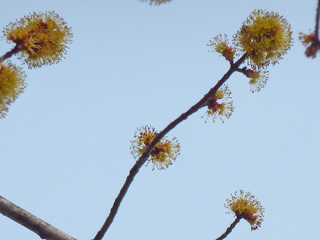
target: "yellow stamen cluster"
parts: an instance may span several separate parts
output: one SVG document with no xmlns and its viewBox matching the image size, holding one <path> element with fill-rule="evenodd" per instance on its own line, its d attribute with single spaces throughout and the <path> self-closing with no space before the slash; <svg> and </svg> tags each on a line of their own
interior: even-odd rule
<svg viewBox="0 0 320 240">
<path fill-rule="evenodd" d="M 160 5 L 160 4 L 169 2 L 172 0 L 150 0 L 150 4 L 152 5 L 152 4 L 156 5 Z M 139 0 L 143 2 L 148 1 L 146 0 Z"/>
<path fill-rule="evenodd" d="M 231 92 L 226 84 L 225 86 L 217 91 L 215 95 L 210 98 L 207 103 L 208 108 L 206 113 L 207 117 L 211 117 L 213 121 L 214 122 L 217 117 L 219 117 L 223 123 L 224 121 L 222 117 L 225 117 L 229 119 L 233 111 L 233 103 L 231 97 Z"/>
<path fill-rule="evenodd" d="M 234 37 L 235 44 L 243 53 L 247 54 L 247 60 L 254 70 L 255 69 L 265 68 L 270 64 L 276 64 L 290 48 L 292 44 L 292 32 L 290 26 L 285 18 L 284 18 L 277 13 L 264 11 L 265 10 L 255 10 L 243 24 L 241 28 Z"/>
<path fill-rule="evenodd" d="M 236 191 L 234 196 L 231 193 L 231 199 L 227 199 L 226 202 L 225 207 L 231 211 L 227 213 L 229 213 L 233 212 L 236 216 L 238 218 L 242 218 L 246 220 L 251 226 L 251 230 L 255 230 L 259 227 L 261 227 L 261 224 L 263 220 L 264 214 L 263 216 L 264 210 L 264 209 L 260 203 L 260 202 L 256 200 L 254 196 L 249 192 L 244 193 L 244 191 L 240 189 L 240 195 Z"/>
<path fill-rule="evenodd" d="M 59 62 L 66 52 L 67 44 L 71 42 L 72 33 L 70 28 L 66 26 L 66 22 L 54 12 L 39 13 L 34 13 L 25 17 L 14 23 L 10 23 L 3 31 L 4 35 L 8 42 L 12 41 L 18 45 L 20 50 L 20 57 L 28 64 L 29 68 L 39 67 L 43 65 L 51 64 Z"/>
<path fill-rule="evenodd" d="M 315 35 L 314 31 L 313 33 L 307 34 L 300 33 L 299 39 L 302 41 L 303 45 L 307 47 L 305 53 L 307 57 L 311 57 L 314 58 L 316 57 L 318 50 L 320 53 L 320 42 Z"/>
<path fill-rule="evenodd" d="M 0 118 L 4 118 L 6 114 L 8 111 L 8 107 L 11 103 L 15 101 L 18 96 L 22 93 L 26 86 L 25 82 L 24 81 L 26 76 L 22 69 L 8 62 L 7 64 L 0 63 Z"/>
<path fill-rule="evenodd" d="M 267 71 L 255 70 L 247 69 L 245 75 L 249 78 L 250 78 L 249 84 L 251 89 L 251 92 L 257 92 L 261 90 L 266 84 L 268 79 Z"/>
<path fill-rule="evenodd" d="M 151 153 L 150 160 L 153 164 L 153 170 L 155 166 L 159 170 L 167 168 L 170 165 L 172 165 L 172 163 L 180 153 L 180 146 L 176 138 L 173 138 L 171 141 L 163 139 L 158 143 Z M 134 135 L 135 140 L 131 141 L 131 153 L 135 159 L 139 158 L 143 154 L 146 149 L 158 134 L 153 127 L 149 126 L 140 127 Z"/>
<path fill-rule="evenodd" d="M 233 47 L 229 46 L 228 40 L 226 35 L 224 35 L 224 38 L 221 34 L 213 38 L 208 45 L 208 46 L 213 47 L 215 52 L 219 53 L 229 61 L 231 61 L 233 60 L 236 53 L 236 49 Z"/>
</svg>

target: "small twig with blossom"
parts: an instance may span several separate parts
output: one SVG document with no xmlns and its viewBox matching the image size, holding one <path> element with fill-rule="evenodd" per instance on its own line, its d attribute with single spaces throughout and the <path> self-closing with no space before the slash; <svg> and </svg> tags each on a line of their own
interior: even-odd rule
<svg viewBox="0 0 320 240">
<path fill-rule="evenodd" d="M 153 168 L 164 169 L 171 165 L 180 152 L 180 145 L 176 139 L 169 140 L 165 139 L 165 135 L 190 116 L 202 108 L 207 107 L 206 115 L 214 121 L 218 116 L 223 121 L 223 117 L 229 118 L 234 110 L 231 99 L 231 92 L 227 86 L 222 87 L 234 72 L 240 72 L 250 79 L 251 91 L 259 91 L 266 83 L 266 78 L 262 70 L 271 64 L 276 64 L 292 45 L 291 31 L 288 22 L 276 13 L 257 10 L 252 13 L 242 26 L 233 39 L 233 47 L 229 44 L 227 38 L 220 35 L 214 38 L 209 45 L 230 63 L 230 68 L 220 80 L 198 102 L 168 125 L 165 129 L 158 133 L 154 128 L 147 126 L 138 129 L 132 142 L 131 151 L 134 157 L 138 159 L 132 168 L 112 207 L 106 221 L 93 240 L 101 240 L 112 223 L 121 203 L 136 175 L 140 169 L 147 161 L 152 162 Z M 4 64 L 3 61 L 18 53 L 20 58 L 32 69 L 40 66 L 59 62 L 66 52 L 66 44 L 70 42 L 72 35 L 62 18 L 53 12 L 48 12 L 44 14 L 31 14 L 14 23 L 9 24 L 4 31 L 7 40 L 16 44 L 14 48 L 0 58 L 0 118 L 4 117 L 10 105 L 25 88 L 24 80 L 25 76 L 21 69 L 10 63 Z M 227 206 L 235 214 L 237 218 L 219 239 L 225 238 L 242 218 L 249 222 L 253 231 L 262 225 L 263 209 L 250 193 L 245 194 L 240 190 L 240 196 L 234 195 Z M 28 213 L 3 198 L 0 212 L 33 231 L 42 237 L 49 239 L 61 239 L 52 235 L 59 232 L 40 219 L 35 218 L 30 214 L 26 221 L 21 222 L 21 215 Z M 150 0 L 150 3 L 159 4 L 171 1 L 169 0 Z M 37 221 L 44 225 L 45 234 L 38 228 Z M 249 68 L 239 66 L 246 62 Z M 236 61 L 235 56 L 242 56 Z"/>
<path fill-rule="evenodd" d="M 320 13 L 320 0 L 318 0 L 318 5 L 316 11 L 316 17 L 315 28 L 314 32 L 310 33 L 311 34 L 300 33 L 300 37 L 299 38 L 302 42 L 303 45 L 307 47 L 305 51 L 305 55 L 308 57 L 315 58 L 317 54 L 320 49 L 319 29 Z"/>
<path fill-rule="evenodd" d="M 4 118 L 9 109 L 9 105 L 14 102 L 23 91 L 27 85 L 25 82 L 26 74 L 21 68 L 13 64 L 9 61 L 5 62 L 9 58 L 18 53 L 18 58 L 22 60 L 27 64 L 29 68 L 34 68 L 49 64 L 58 63 L 64 56 L 66 54 L 67 44 L 71 42 L 72 35 L 71 30 L 60 16 L 54 12 L 38 13 L 34 13 L 24 17 L 13 23 L 8 24 L 3 31 L 4 37 L 7 39 L 8 43 L 14 43 L 15 47 L 0 57 L 0 118 Z"/>
<path fill-rule="evenodd" d="M 221 240 L 225 238 L 229 235 L 236 225 L 241 219 L 245 219 L 251 226 L 251 231 L 256 230 L 260 227 L 263 220 L 264 214 L 264 209 L 260 203 L 250 192 L 245 192 L 241 189 L 239 195 L 236 191 L 234 195 L 231 194 L 231 199 L 227 199 L 225 206 L 229 211 L 226 213 L 234 213 L 236 217 L 234 221 L 220 237 L 215 240 Z"/>
<path fill-rule="evenodd" d="M 115 201 L 106 220 L 101 228 L 96 235 L 93 240 L 101 240 L 111 225 L 123 199 L 127 192 L 136 175 L 140 169 L 145 163 L 151 154 L 153 150 L 163 137 L 168 133 L 180 123 L 185 120 L 194 113 L 206 105 L 206 103 L 229 78 L 236 70 L 245 59 L 246 55 L 243 55 L 227 72 L 220 80 L 199 102 L 192 106 L 189 110 L 182 114 L 175 120 L 168 125 L 165 129 L 158 133 L 150 144 L 146 144 L 147 146 L 142 154 L 131 169 L 129 174 Z"/>
<path fill-rule="evenodd" d="M 53 12 L 39 13 L 34 13 L 24 17 L 17 21 L 6 26 L 3 31 L 4 37 L 10 43 L 14 43 L 15 47 L 0 57 L 0 118 L 4 118 L 9 109 L 9 105 L 14 102 L 23 91 L 26 86 L 25 80 L 26 76 L 22 68 L 13 64 L 7 60 L 16 54 L 31 68 L 40 67 L 44 65 L 51 64 L 59 62 L 66 52 L 66 44 L 71 42 L 72 33 L 71 28 L 67 27 L 63 19 L 57 14 Z M 0 196 L 0 213 L 22 225 L 39 235 L 40 238 L 45 239 L 70 240 L 74 238 L 55 228 L 41 219 L 35 216 Z"/>
<path fill-rule="evenodd" d="M 140 156 L 130 171 L 124 184 L 115 200 L 108 216 L 103 225 L 93 240 L 101 240 L 111 225 L 116 215 L 121 203 L 136 175 L 149 158 L 153 165 L 160 169 L 164 169 L 168 167 L 180 152 L 180 145 L 175 141 L 162 140 L 166 135 L 179 124 L 203 107 L 207 107 L 207 116 L 212 117 L 213 122 L 218 115 L 221 119 L 222 116 L 229 118 L 233 110 L 232 103 L 230 99 L 230 92 L 227 86 L 221 88 L 234 72 L 241 72 L 250 79 L 251 91 L 258 91 L 266 84 L 266 79 L 261 71 L 271 64 L 275 65 L 290 48 L 292 44 L 292 34 L 289 23 L 283 17 L 276 13 L 259 10 L 255 10 L 243 24 L 241 28 L 235 36 L 233 40 L 234 46 L 229 45 L 227 38 L 220 35 L 216 37 L 210 42 L 209 46 L 213 47 L 215 51 L 222 55 L 230 64 L 230 68 L 214 87 L 209 90 L 207 94 L 187 111 L 181 115 L 160 132 L 156 132 L 154 128 L 147 126 L 140 128 L 135 135 L 135 139 L 132 143 L 131 150 L 132 154 L 136 158 Z M 246 60 L 251 69 L 239 68 Z M 243 54 L 234 64 L 234 58 L 239 55 L 237 51 Z M 250 219 L 241 214 L 241 218 Z M 253 223 L 260 226 L 258 222 Z"/>
</svg>

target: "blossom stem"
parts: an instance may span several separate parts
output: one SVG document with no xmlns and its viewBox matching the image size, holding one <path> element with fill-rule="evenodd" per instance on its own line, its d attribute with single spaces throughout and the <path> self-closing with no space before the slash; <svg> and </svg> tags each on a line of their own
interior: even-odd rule
<svg viewBox="0 0 320 240">
<path fill-rule="evenodd" d="M 140 169 L 145 163 L 156 145 L 164 136 L 179 124 L 193 114 L 203 107 L 206 103 L 229 78 L 239 67 L 244 61 L 247 55 L 245 54 L 235 63 L 230 65 L 230 68 L 214 87 L 209 90 L 207 94 L 205 94 L 203 98 L 194 105 L 187 111 L 179 116 L 157 135 L 134 165 L 130 171 L 128 176 L 115 201 L 106 220 L 101 228 L 98 232 L 93 240 L 101 240 L 105 234 L 112 223 L 116 215 L 121 203 L 136 175 Z"/>
<path fill-rule="evenodd" d="M 13 49 L 6 53 L 1 57 L 0 58 L 0 62 L 2 62 L 7 59 L 18 53 L 20 50 L 21 52 L 21 46 L 18 44 L 16 44 L 16 45 Z"/>
<path fill-rule="evenodd" d="M 215 240 L 221 240 L 227 237 L 232 231 L 239 222 L 241 219 L 241 217 L 237 217 L 233 223 L 226 229 L 225 233 L 224 233 L 219 237 Z"/>
<path fill-rule="evenodd" d="M 315 32 L 315 36 L 319 43 L 319 28 L 320 12 L 320 0 L 318 0 L 318 4 L 317 8 L 316 19 Z"/>
</svg>

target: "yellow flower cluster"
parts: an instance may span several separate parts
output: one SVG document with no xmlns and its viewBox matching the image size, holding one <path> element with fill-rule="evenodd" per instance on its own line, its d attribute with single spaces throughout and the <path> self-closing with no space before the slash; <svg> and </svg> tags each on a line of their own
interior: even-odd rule
<svg viewBox="0 0 320 240">
<path fill-rule="evenodd" d="M 231 99 L 231 92 L 226 84 L 225 86 L 217 91 L 215 95 L 210 98 L 207 102 L 206 106 L 208 108 L 206 112 L 207 118 L 209 117 L 213 118 L 212 119 L 214 123 L 217 117 L 219 117 L 223 123 L 224 121 L 222 117 L 225 117 L 229 119 L 233 111 L 233 103 Z"/>
<path fill-rule="evenodd" d="M 231 61 L 233 60 L 236 53 L 236 49 L 235 48 L 230 46 L 226 35 L 224 35 L 224 38 L 221 34 L 213 38 L 208 45 L 208 46 L 213 47 L 215 52 L 220 53 L 226 60 Z"/>
<path fill-rule="evenodd" d="M 1 63 L 0 66 L 0 118 L 4 118 L 6 114 L 8 111 L 8 107 L 11 103 L 15 101 L 18 96 L 22 93 L 26 86 L 25 82 L 24 81 L 26 76 L 25 75 L 21 68 L 17 67 L 9 62 L 6 64 Z"/>
<path fill-rule="evenodd" d="M 266 84 L 268 79 L 267 71 L 257 70 L 255 70 L 247 69 L 245 74 L 246 74 L 247 77 L 250 78 L 249 84 L 251 89 L 251 92 L 257 92 L 261 90 Z"/>
<path fill-rule="evenodd" d="M 284 18 L 277 13 L 264 11 L 265 10 L 255 10 L 243 24 L 241 28 L 234 37 L 234 41 L 239 50 L 246 54 L 249 62 L 253 69 L 258 69 L 267 67 L 270 64 L 276 64 L 290 48 L 292 44 L 292 32 L 290 26 L 285 18 Z"/>
<path fill-rule="evenodd" d="M 151 156 L 149 160 L 153 163 L 153 170 L 155 166 L 160 170 L 168 167 L 176 158 L 180 153 L 180 146 L 176 138 L 173 138 L 171 141 L 164 139 L 159 142 L 156 146 L 151 153 Z M 146 149 L 158 134 L 153 127 L 149 126 L 140 127 L 134 135 L 135 140 L 131 141 L 131 153 L 135 159 L 139 158 L 143 154 Z"/>
<path fill-rule="evenodd" d="M 28 64 L 29 68 L 35 67 L 39 67 L 43 65 L 51 64 L 59 62 L 66 52 L 67 44 L 71 42 L 72 33 L 71 32 L 71 28 L 67 27 L 63 19 L 59 15 L 54 12 L 39 13 L 34 13 L 25 17 L 14 23 L 10 23 L 3 31 L 4 35 L 9 42 L 11 41 L 17 44 L 20 50 L 20 57 Z"/>
<path fill-rule="evenodd" d="M 229 43 L 226 35 L 222 36 L 221 34 L 213 38 L 208 45 L 210 47 L 214 47 L 213 51 L 222 55 L 233 66 L 235 56 L 239 56 L 239 52 L 243 52 L 243 55 L 251 69 L 247 69 L 247 67 L 239 68 L 235 70 L 241 72 L 251 80 L 249 82 L 251 91 L 254 92 L 260 91 L 264 87 L 268 80 L 267 71 L 261 71 L 271 64 L 275 65 L 291 47 L 293 43 L 291 27 L 285 19 L 277 13 L 272 12 L 268 12 L 264 10 L 255 10 L 243 24 L 238 32 L 233 37 L 232 45 Z M 233 111 L 232 102 L 220 104 L 214 97 L 209 100 L 207 116 L 213 116 L 213 120 L 218 116 L 223 116 L 229 117 Z M 300 38 L 305 45 L 311 44 L 306 51 L 307 56 L 315 57 L 316 53 L 320 48 L 320 43 L 315 41 L 314 33 L 309 35 L 302 35 Z"/>
<path fill-rule="evenodd" d="M 264 214 L 263 216 L 264 210 L 264 209 L 260 203 L 260 202 L 256 200 L 254 196 L 249 192 L 244 193 L 244 191 L 240 189 L 240 194 L 236 193 L 235 191 L 235 195 L 231 195 L 231 199 L 227 199 L 227 204 L 226 202 L 225 207 L 231 211 L 227 213 L 233 212 L 236 216 L 238 218 L 242 218 L 246 220 L 251 226 L 251 230 L 255 230 L 259 227 L 261 227 L 261 224 L 263 220 Z"/>
</svg>

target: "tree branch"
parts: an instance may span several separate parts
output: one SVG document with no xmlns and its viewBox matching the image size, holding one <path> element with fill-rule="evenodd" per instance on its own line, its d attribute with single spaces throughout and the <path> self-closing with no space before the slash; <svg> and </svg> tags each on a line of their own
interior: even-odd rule
<svg viewBox="0 0 320 240">
<path fill-rule="evenodd" d="M 163 137 L 180 123 L 185 120 L 194 113 L 203 107 L 206 103 L 229 78 L 235 71 L 238 71 L 239 67 L 244 61 L 246 57 L 245 53 L 236 63 L 232 64 L 227 72 L 218 82 L 214 87 L 210 89 L 208 93 L 204 95 L 204 97 L 187 111 L 179 116 L 177 119 L 172 122 L 163 130 L 157 135 L 153 141 L 147 148 L 140 158 L 137 160 L 135 164 L 130 171 L 130 172 L 114 203 L 110 211 L 109 215 L 101 228 L 98 232 L 93 240 L 101 240 L 105 234 L 112 223 L 116 215 L 121 203 L 136 175 L 147 160 L 151 152 L 156 145 Z"/>
<path fill-rule="evenodd" d="M 41 237 L 39 238 L 50 240 L 77 240 L 52 226 L 46 222 L 28 212 L 9 201 L 1 196 L 0 197 L 0 213 L 18 223 L 22 225 L 35 233 Z"/>
<path fill-rule="evenodd" d="M 221 240 L 227 237 L 229 233 L 230 234 L 234 228 L 241 219 L 240 217 L 237 217 L 234 222 L 230 225 L 225 232 L 226 233 L 224 233 L 218 238 L 215 240 Z"/>
<path fill-rule="evenodd" d="M 0 58 L 0 62 L 2 62 L 7 59 L 11 57 L 15 54 L 19 52 L 20 50 L 21 52 L 21 45 L 17 44 L 16 44 L 16 46 L 10 51 L 6 53 L 1 57 Z"/>
<path fill-rule="evenodd" d="M 315 32 L 315 36 L 319 43 L 319 22 L 320 18 L 319 20 L 320 16 L 320 0 L 318 0 L 318 4 L 317 8 L 316 12 L 317 10 L 316 17 Z"/>
</svg>

